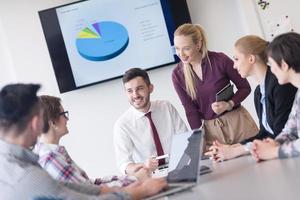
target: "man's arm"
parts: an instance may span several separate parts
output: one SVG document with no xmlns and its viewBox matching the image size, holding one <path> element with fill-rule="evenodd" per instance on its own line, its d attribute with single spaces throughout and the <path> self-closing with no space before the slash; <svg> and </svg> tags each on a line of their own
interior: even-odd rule
<svg viewBox="0 0 300 200">
<path fill-rule="evenodd" d="M 158 179 L 158 178 L 156 179 L 150 178 L 141 183 L 138 183 L 130 185 L 124 188 L 123 191 L 127 193 L 131 196 L 133 200 L 140 199 L 151 196 L 156 194 L 160 191 L 167 186 L 167 184 L 166 180 L 162 178 Z"/>
<path fill-rule="evenodd" d="M 130 164 L 134 164 L 134 161 L 132 157 L 133 151 L 134 146 L 132 141 L 128 134 L 127 134 L 126 130 L 121 124 L 117 122 L 114 126 L 114 143 L 116 158 L 117 163 L 118 167 L 123 175 L 127 174 L 126 173 L 127 166 Z"/>
<path fill-rule="evenodd" d="M 128 164 L 126 168 L 125 173 L 129 175 L 133 175 L 145 166 L 144 165 L 143 163 L 131 163 L 129 164 Z"/>
<path fill-rule="evenodd" d="M 170 103 L 168 101 L 169 106 L 167 107 L 169 107 L 169 111 L 172 119 L 172 123 L 174 123 L 172 125 L 174 128 L 173 132 L 176 133 L 180 133 L 188 131 L 188 129 L 184 121 L 183 121 L 175 107 Z"/>
<path fill-rule="evenodd" d="M 55 195 L 56 198 L 62 198 L 66 200 L 82 199 L 93 200 L 131 200 L 129 199 L 135 200 L 140 199 L 151 196 L 156 194 L 168 185 L 164 179 L 148 179 L 143 182 L 137 182 L 130 185 L 126 187 L 118 189 L 114 192 L 102 194 L 99 193 L 100 189 L 92 185 L 86 184 L 87 185 L 81 184 L 74 184 L 76 183 L 69 184 L 65 184 L 69 186 L 65 187 L 64 188 L 63 184 L 56 181 L 56 183 L 50 185 L 57 189 Z"/>
<path fill-rule="evenodd" d="M 155 171 L 158 167 L 158 160 L 154 157 L 150 157 L 143 163 L 132 163 L 128 164 L 125 171 L 126 171 L 126 174 L 136 176 L 137 172 L 143 169 L 149 172 L 149 173 Z"/>
<path fill-rule="evenodd" d="M 98 187 L 91 184 L 87 184 L 69 183 L 60 182 L 54 179 L 44 170 L 33 165 L 32 168 L 28 169 L 27 172 L 18 183 L 18 187 L 17 191 L 19 191 L 26 198 L 27 196 L 36 197 L 50 197 L 59 199 L 70 200 L 78 199 L 79 200 L 83 199 L 90 200 L 108 200 L 131 199 L 131 195 L 123 191 L 105 194 L 102 194 L 99 185 Z"/>
</svg>

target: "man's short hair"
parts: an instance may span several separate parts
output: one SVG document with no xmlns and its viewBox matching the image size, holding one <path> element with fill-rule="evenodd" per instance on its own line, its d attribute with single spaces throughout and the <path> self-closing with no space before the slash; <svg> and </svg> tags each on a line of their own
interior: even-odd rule
<svg viewBox="0 0 300 200">
<path fill-rule="evenodd" d="M 39 101 L 36 94 L 40 87 L 40 85 L 36 84 L 9 84 L 2 88 L 0 92 L 0 129 L 7 130 L 14 126 L 16 127 L 18 132 L 23 131 L 26 127 L 28 123 L 32 118 L 35 115 L 40 111 Z"/>
<path fill-rule="evenodd" d="M 267 48 L 267 52 L 268 56 L 272 58 L 277 64 L 277 65 L 281 66 L 283 60 L 288 64 L 289 68 L 291 68 L 295 70 L 295 72 L 300 73 L 300 55 L 299 57 L 300 51 L 300 34 L 293 32 L 288 32 L 290 33 L 285 33 L 278 36 L 274 38 L 274 40 L 269 44 Z"/>
<path fill-rule="evenodd" d="M 149 85 L 151 84 L 150 79 L 148 73 L 144 70 L 140 68 L 132 68 L 128 70 L 127 70 L 124 75 L 122 79 L 123 80 L 123 84 L 124 84 L 137 77 L 142 77 L 146 84 Z"/>
</svg>

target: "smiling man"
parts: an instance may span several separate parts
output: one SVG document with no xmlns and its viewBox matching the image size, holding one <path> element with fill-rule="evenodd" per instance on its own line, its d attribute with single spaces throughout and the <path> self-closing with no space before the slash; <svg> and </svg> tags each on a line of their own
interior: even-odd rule
<svg viewBox="0 0 300 200">
<path fill-rule="evenodd" d="M 155 157 L 170 153 L 169 152 L 172 134 L 187 131 L 187 127 L 172 104 L 167 101 L 150 101 L 150 95 L 153 91 L 154 87 L 151 83 L 147 72 L 139 68 L 131 68 L 124 74 L 123 79 L 124 88 L 131 106 L 116 122 L 114 128 L 114 140 L 117 164 L 123 174 L 132 174 L 142 167 L 147 169 L 150 171 L 154 171 L 158 166 L 166 163 L 166 160 L 162 159 L 158 161 Z"/>
</svg>

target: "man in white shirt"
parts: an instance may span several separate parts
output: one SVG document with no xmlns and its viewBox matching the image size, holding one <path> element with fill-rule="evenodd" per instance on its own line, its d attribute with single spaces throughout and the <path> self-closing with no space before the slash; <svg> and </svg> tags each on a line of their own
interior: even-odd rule
<svg viewBox="0 0 300 200">
<path fill-rule="evenodd" d="M 128 70 L 123 77 L 124 88 L 131 106 L 117 121 L 114 126 L 114 141 L 117 163 L 119 168 L 123 174 L 131 174 L 143 167 L 153 172 L 158 166 L 159 162 L 154 158 L 163 154 L 169 154 L 171 139 L 173 134 L 187 131 L 187 128 L 176 109 L 167 101 L 150 101 L 150 95 L 153 91 L 153 86 L 146 71 L 139 68 L 133 68 Z"/>
</svg>

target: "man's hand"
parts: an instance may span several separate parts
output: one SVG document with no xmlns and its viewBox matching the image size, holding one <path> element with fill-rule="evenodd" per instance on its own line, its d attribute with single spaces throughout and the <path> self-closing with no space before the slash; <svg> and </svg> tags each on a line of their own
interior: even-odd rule
<svg viewBox="0 0 300 200">
<path fill-rule="evenodd" d="M 140 181 L 144 181 L 150 178 L 151 176 L 151 171 L 150 171 L 147 169 L 143 167 L 141 168 L 132 175 L 134 176 Z"/>
<path fill-rule="evenodd" d="M 128 165 L 126 169 L 126 173 L 127 175 L 131 175 L 135 176 L 133 175 L 141 169 L 144 168 L 144 164 L 142 163 L 132 163 L 128 164 Z"/>
<path fill-rule="evenodd" d="M 162 178 L 156 179 L 151 178 L 149 179 L 148 179 L 143 182 L 136 182 L 128 186 L 123 188 L 123 190 L 131 195 L 132 199 L 137 200 L 135 199 L 140 199 L 154 195 L 161 191 L 161 190 L 167 186 L 167 184 L 166 180 Z"/>
<path fill-rule="evenodd" d="M 110 187 L 105 184 L 101 184 L 100 187 L 100 193 L 102 194 L 114 192 L 120 191 L 120 187 L 115 187 L 117 186 L 111 187 Z"/>
<path fill-rule="evenodd" d="M 144 162 L 144 167 L 150 171 L 152 172 L 156 170 L 158 167 L 158 160 L 156 160 L 153 156 L 149 158 Z"/>
</svg>

